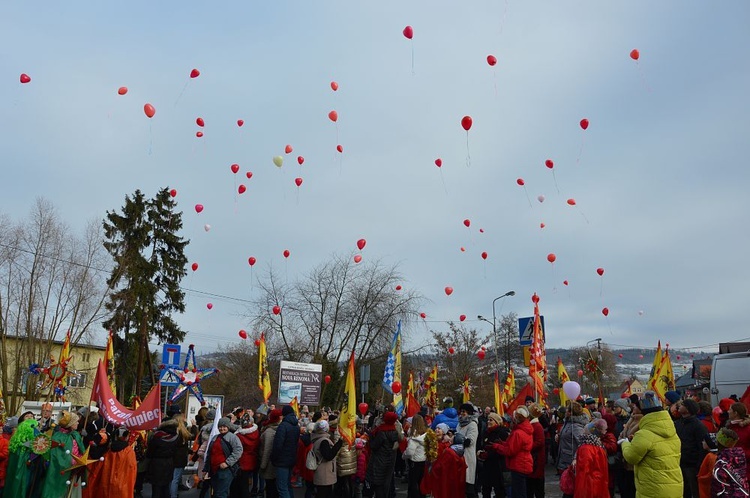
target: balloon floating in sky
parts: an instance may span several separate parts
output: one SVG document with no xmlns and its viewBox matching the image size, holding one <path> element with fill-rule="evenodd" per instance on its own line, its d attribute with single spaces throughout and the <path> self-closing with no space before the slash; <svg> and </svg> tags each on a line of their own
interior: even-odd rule
<svg viewBox="0 0 750 498">
<path fill-rule="evenodd" d="M 462 314 L 459 316 L 459 320 L 462 322 L 466 320 L 466 316 L 465 314 Z"/>
<path fill-rule="evenodd" d="M 235 174 L 239 172 L 240 166 L 237 164 L 233 164 L 230 166 L 231 172 Z"/>
<path fill-rule="evenodd" d="M 343 146 L 339 144 L 336 148 L 339 153 L 343 153 Z"/>
<path fill-rule="evenodd" d="M 329 120 L 330 119 L 333 123 L 337 122 L 338 118 L 338 114 L 337 111 L 333 110 L 328 113 Z"/>
<path fill-rule="evenodd" d="M 422 319 L 426 319 L 427 316 L 426 313 L 422 312 L 421 311 L 420 316 Z"/>
<path fill-rule="evenodd" d="M 283 253 L 284 258 L 289 258 L 290 254 L 290 251 L 288 250 L 284 250 Z"/>
<path fill-rule="evenodd" d="M 396 291 L 400 291 L 402 290 L 402 286 L 401 285 L 397 285 L 395 288 Z"/>
<path fill-rule="evenodd" d="M 453 288 L 449 286 L 446 286 L 444 290 L 446 295 L 449 296 L 453 293 Z"/>
<path fill-rule="evenodd" d="M 545 196 L 543 195 L 539 195 L 537 198 L 537 200 L 541 203 L 543 203 L 545 200 Z"/>
<path fill-rule="evenodd" d="M 170 193 L 170 196 L 174 198 L 175 197 L 177 196 L 177 190 L 175 189 L 171 189 L 169 193 Z"/>
<path fill-rule="evenodd" d="M 199 266 L 198 263 L 193 262 L 191 266 L 192 271 L 196 272 Z"/>
<path fill-rule="evenodd" d="M 200 213 L 204 210 L 204 206 L 201 204 L 196 204 L 194 210 L 195 208 L 196 213 Z"/>
<path fill-rule="evenodd" d="M 238 335 L 244 340 L 246 340 L 248 337 L 247 332 L 244 330 L 239 330 Z"/>
<path fill-rule="evenodd" d="M 362 238 L 358 240 L 356 244 L 359 250 L 363 250 L 366 245 L 366 240 L 363 238 Z"/>
<path fill-rule="evenodd" d="M 303 178 L 299 177 L 296 177 L 294 181 L 297 187 L 299 187 L 301 186 L 303 182 Z"/>
<path fill-rule="evenodd" d="M 531 298 L 532 302 L 535 304 L 537 304 L 538 303 L 540 299 L 538 295 L 535 293 L 534 293 Z"/>
<path fill-rule="evenodd" d="M 362 256 L 360 255 L 355 255 L 353 259 L 355 263 L 360 263 L 362 260 Z"/>
<path fill-rule="evenodd" d="M 253 176 L 253 172 L 251 171 L 247 171 L 246 173 L 246 177 L 249 179 L 251 179 Z"/>
<path fill-rule="evenodd" d="M 200 127 L 204 127 L 205 123 L 203 118 L 199 117 L 196 120 L 196 124 Z"/>
<path fill-rule="evenodd" d="M 437 158 L 434 162 L 435 164 L 438 168 L 442 167 L 442 160 L 441 158 Z"/>
<path fill-rule="evenodd" d="M 128 90 L 128 88 L 123 86 L 123 87 L 118 88 L 118 94 L 122 96 L 123 95 L 127 94 Z"/>
<path fill-rule="evenodd" d="M 248 263 L 251 267 L 255 265 L 257 261 L 258 260 L 254 257 L 252 256 L 248 258 Z"/>
<path fill-rule="evenodd" d="M 523 178 L 518 178 L 516 181 L 516 183 L 520 186 L 524 186 L 525 184 L 525 180 L 524 182 Z"/>
<path fill-rule="evenodd" d="M 554 167 L 554 163 L 551 159 L 547 159 L 545 162 L 545 166 L 550 169 L 551 169 Z"/>
<path fill-rule="evenodd" d="M 213 308 L 213 304 L 209 302 L 206 306 L 208 310 L 211 310 Z"/>
<path fill-rule="evenodd" d="M 274 164 L 275 165 L 279 168 L 281 168 L 283 164 L 283 157 L 281 156 L 274 156 L 272 160 Z"/>
<path fill-rule="evenodd" d="M 609 313 L 609 309 L 606 307 L 604 307 L 601 312 L 606 317 L 607 317 Z"/>
<path fill-rule="evenodd" d="M 463 222 L 463 223 L 467 228 L 470 227 L 471 223 L 472 222 L 468 219 L 465 219 Z"/>
<path fill-rule="evenodd" d="M 403 35 L 408 39 L 413 39 L 414 31 L 412 26 L 408 25 L 403 29 Z"/>
<path fill-rule="evenodd" d="M 189 77 L 193 79 L 196 78 L 201 74 L 199 70 L 197 69 L 192 69 Z"/>
<path fill-rule="evenodd" d="M 485 251 L 486 252 L 482 252 L 481 255 L 482 259 L 486 260 L 488 257 L 488 253 Z"/>
<path fill-rule="evenodd" d="M 604 268 L 600 267 L 596 269 L 596 271 L 599 276 L 603 276 L 603 275 L 605 272 Z"/>
<path fill-rule="evenodd" d="M 638 59 L 639 61 L 640 54 L 638 49 L 632 49 L 630 53 L 630 58 L 637 61 Z"/>
<path fill-rule="evenodd" d="M 204 227 L 204 231 L 209 232 L 211 229 L 211 225 L 209 224 L 205 224 Z"/>
<path fill-rule="evenodd" d="M 238 127 L 242 127 L 244 124 L 244 120 L 240 119 L 238 120 L 237 121 L 237 125 Z"/>
<path fill-rule="evenodd" d="M 541 229 L 545 228 L 546 224 L 545 226 L 545 223 L 541 222 L 543 223 L 540 223 L 540 227 Z"/>
<path fill-rule="evenodd" d="M 576 203 L 575 199 L 571 198 L 570 198 L 566 200 L 567 204 L 571 206 L 575 206 L 576 204 Z"/>
<path fill-rule="evenodd" d="M 305 160 L 303 156 L 298 156 L 297 159 L 298 164 L 301 166 L 304 162 Z"/>
<path fill-rule="evenodd" d="M 472 117 L 467 115 L 462 118 L 461 122 L 462 128 L 468 132 L 471 129 L 473 124 L 473 119 L 471 118 Z"/>
<path fill-rule="evenodd" d="M 335 81 L 331 81 L 330 86 L 331 88 L 334 92 L 338 90 L 339 86 L 337 82 Z"/>
<path fill-rule="evenodd" d="M 486 352 L 484 350 L 480 350 L 477 352 L 477 356 L 479 360 L 484 360 L 485 356 L 486 356 Z"/>
<path fill-rule="evenodd" d="M 22 84 L 26 84 L 30 82 L 31 81 L 31 77 L 25 73 L 22 73 L 20 76 L 20 83 Z"/>
<path fill-rule="evenodd" d="M 579 124 L 582 129 L 585 130 L 589 127 L 589 120 L 585 118 L 581 120 Z"/>
<path fill-rule="evenodd" d="M 548 262 L 553 263 L 556 261 L 556 255 L 553 253 L 549 253 L 547 256 L 547 258 Z"/>
<path fill-rule="evenodd" d="M 246 192 L 246 187 L 244 184 L 240 184 L 238 187 L 238 193 L 241 194 L 242 194 Z"/>
<path fill-rule="evenodd" d="M 292 152 L 293 151 L 293 147 L 290 145 L 286 145 L 285 148 L 285 153 L 288 154 Z"/>
<path fill-rule="evenodd" d="M 153 105 L 147 102 L 144 106 L 144 111 L 145 115 L 149 118 L 152 118 L 155 114 L 155 109 Z"/>
<path fill-rule="evenodd" d="M 205 134 L 201 131 L 197 131 L 199 132 L 196 132 L 196 137 L 198 138 L 202 138 L 204 135 Z"/>
<path fill-rule="evenodd" d="M 272 311 L 274 315 L 279 315 L 281 311 L 281 310 L 280 306 L 276 305 L 274 307 L 273 305 Z"/>
<path fill-rule="evenodd" d="M 563 283 L 565 286 L 568 286 L 569 284 L 568 280 L 564 280 Z"/>
<path fill-rule="evenodd" d="M 491 66 L 495 66 L 497 62 L 497 58 L 493 55 L 488 55 L 486 59 L 488 64 Z"/>
<path fill-rule="evenodd" d="M 451 355 L 455 353 L 455 348 L 451 346 L 448 350 L 449 354 L 451 354 Z"/>
</svg>

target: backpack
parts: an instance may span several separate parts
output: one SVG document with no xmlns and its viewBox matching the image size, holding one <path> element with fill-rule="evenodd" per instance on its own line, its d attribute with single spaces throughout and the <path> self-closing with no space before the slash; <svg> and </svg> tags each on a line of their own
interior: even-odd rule
<svg viewBox="0 0 750 498">
<path fill-rule="evenodd" d="M 305 468 L 314 472 L 318 467 L 320 463 L 317 458 L 314 445 L 308 452 L 306 456 L 305 463 Z"/>
</svg>

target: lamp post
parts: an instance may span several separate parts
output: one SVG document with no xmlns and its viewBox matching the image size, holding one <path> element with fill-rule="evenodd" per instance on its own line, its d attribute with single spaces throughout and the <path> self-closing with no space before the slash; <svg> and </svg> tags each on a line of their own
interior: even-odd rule
<svg viewBox="0 0 750 498">
<path fill-rule="evenodd" d="M 511 290 L 502 295 L 495 298 L 492 302 L 493 317 L 491 322 L 479 314 L 477 317 L 478 319 L 492 324 L 493 330 L 493 336 L 495 344 L 496 369 L 499 373 L 500 368 L 499 349 L 499 342 L 497 333 L 496 320 L 496 315 L 495 306 L 497 301 L 502 298 L 516 295 L 515 291 Z"/>
</svg>

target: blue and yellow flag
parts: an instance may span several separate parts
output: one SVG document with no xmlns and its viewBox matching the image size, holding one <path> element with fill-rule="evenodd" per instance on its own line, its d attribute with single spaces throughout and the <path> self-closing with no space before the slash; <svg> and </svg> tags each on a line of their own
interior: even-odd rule
<svg viewBox="0 0 750 498">
<path fill-rule="evenodd" d="M 385 391 L 393 395 L 393 403 L 397 414 L 401 415 L 404 407 L 400 388 L 396 394 L 393 389 L 393 385 L 397 382 L 401 385 L 401 322 L 399 319 L 396 332 L 393 337 L 391 349 L 387 359 L 382 383 Z"/>
</svg>

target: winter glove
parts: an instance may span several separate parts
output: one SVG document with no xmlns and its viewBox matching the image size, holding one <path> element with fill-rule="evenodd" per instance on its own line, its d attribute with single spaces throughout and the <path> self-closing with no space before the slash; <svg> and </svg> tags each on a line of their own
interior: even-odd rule
<svg viewBox="0 0 750 498">
<path fill-rule="evenodd" d="M 470 438 L 465 438 L 465 439 L 463 443 L 463 447 L 466 448 L 471 447 L 472 441 Z"/>
</svg>

